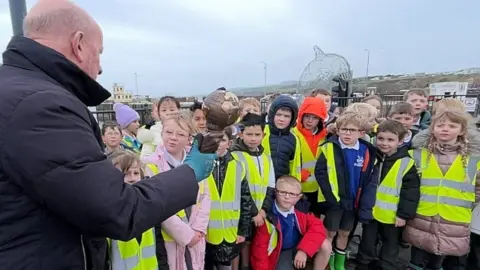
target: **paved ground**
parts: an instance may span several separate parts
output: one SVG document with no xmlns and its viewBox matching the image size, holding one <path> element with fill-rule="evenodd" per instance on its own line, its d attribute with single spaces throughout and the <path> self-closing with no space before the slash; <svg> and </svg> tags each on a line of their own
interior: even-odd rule
<svg viewBox="0 0 480 270">
<path fill-rule="evenodd" d="M 409 261 L 410 257 L 410 249 L 401 248 L 398 261 L 398 265 L 397 269 L 402 269 L 402 270 L 406 269 L 406 267 Z M 359 238 L 355 237 L 352 241 L 349 246 L 349 251 L 352 255 L 357 253 L 358 248 Z M 352 259 L 347 262 L 348 266 L 347 269 L 355 269 L 355 265 Z M 362 231 L 362 229 L 360 225 L 359 225 L 355 231 L 355 235 L 361 235 Z"/>
</svg>

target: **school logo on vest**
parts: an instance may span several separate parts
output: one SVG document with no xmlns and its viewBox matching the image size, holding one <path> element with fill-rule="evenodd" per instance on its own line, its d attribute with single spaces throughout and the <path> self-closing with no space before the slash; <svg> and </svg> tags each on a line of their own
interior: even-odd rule
<svg viewBox="0 0 480 270">
<path fill-rule="evenodd" d="M 357 156 L 357 159 L 355 163 L 354 164 L 355 167 L 363 167 L 364 159 L 362 156 Z"/>
</svg>

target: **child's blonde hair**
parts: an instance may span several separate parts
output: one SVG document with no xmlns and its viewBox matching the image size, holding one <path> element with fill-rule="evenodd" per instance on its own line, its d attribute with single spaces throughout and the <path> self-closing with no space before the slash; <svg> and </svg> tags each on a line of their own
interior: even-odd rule
<svg viewBox="0 0 480 270">
<path fill-rule="evenodd" d="M 456 109 L 460 110 L 465 111 L 465 107 L 464 103 L 460 100 L 452 98 L 445 98 L 438 101 L 433 104 L 432 114 L 434 115 L 440 109 L 444 110 L 445 109 Z"/>
<path fill-rule="evenodd" d="M 288 175 L 284 175 L 279 178 L 276 183 L 276 187 L 277 187 L 281 184 L 283 184 L 293 186 L 299 190 L 301 191 L 302 189 L 300 181 L 296 178 L 292 176 Z"/>
<path fill-rule="evenodd" d="M 360 130 L 364 130 L 366 126 L 368 121 L 366 117 L 363 115 L 359 113 L 351 112 L 344 112 L 343 114 L 338 117 L 336 121 L 336 125 L 337 129 L 339 129 L 345 126 L 350 124 L 355 126 L 359 128 Z"/>
<path fill-rule="evenodd" d="M 241 112 L 244 108 L 244 107 L 248 105 L 256 107 L 260 110 L 261 108 L 261 103 L 256 99 L 252 97 L 247 97 L 249 98 L 245 98 L 241 100 L 240 100 L 239 104 L 240 110 Z"/>
<path fill-rule="evenodd" d="M 194 124 L 192 118 L 192 112 L 183 111 L 178 114 L 170 116 L 170 117 L 165 120 L 164 125 L 169 121 L 173 121 L 175 123 L 188 133 L 188 134 L 192 135 L 198 133 L 199 131 Z"/>
<path fill-rule="evenodd" d="M 370 100 L 375 100 L 379 102 L 381 107 L 383 107 L 383 101 L 381 97 L 377 95 L 371 95 L 364 97 L 361 101 L 361 103 L 365 103 Z"/>
<path fill-rule="evenodd" d="M 367 103 L 355 103 L 350 105 L 345 109 L 344 113 L 353 113 L 360 114 L 366 118 L 368 119 L 372 119 L 376 118 L 377 114 L 377 109 L 373 106 Z"/>
<path fill-rule="evenodd" d="M 467 169 L 467 165 L 468 155 L 469 149 L 468 148 L 469 142 L 467 136 L 467 131 L 469 122 L 471 118 L 470 115 L 462 110 L 456 109 L 445 109 L 438 112 L 432 117 L 432 121 L 430 127 L 429 125 L 430 136 L 427 148 L 428 153 L 427 158 L 427 164 L 425 164 L 425 168 L 428 166 L 428 162 L 433 154 L 434 150 L 438 143 L 436 140 L 433 132 L 435 124 L 438 122 L 444 121 L 447 119 L 454 123 L 460 124 L 462 128 L 462 133 L 457 140 L 460 145 L 459 149 L 459 153 L 462 159 L 462 164 L 465 170 Z M 465 176 L 468 177 L 468 175 Z"/>
<path fill-rule="evenodd" d="M 140 169 L 140 172 L 141 178 L 144 178 L 144 172 L 142 168 L 141 167 L 142 164 L 139 156 L 138 155 L 128 151 L 122 150 L 121 150 L 113 152 L 111 155 L 109 155 L 108 159 L 111 160 L 113 165 L 117 167 L 118 166 L 120 170 L 124 173 L 127 173 L 130 168 L 136 164 Z"/>
</svg>

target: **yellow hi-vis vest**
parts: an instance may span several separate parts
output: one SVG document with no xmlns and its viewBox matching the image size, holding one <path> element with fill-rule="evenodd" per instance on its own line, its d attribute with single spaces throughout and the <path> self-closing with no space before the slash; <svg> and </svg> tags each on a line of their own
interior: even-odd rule
<svg viewBox="0 0 480 270">
<path fill-rule="evenodd" d="M 110 252 L 111 269 L 116 270 L 158 270 L 158 263 L 156 255 L 156 245 L 154 228 L 152 228 L 143 233 L 140 245 L 136 238 L 126 242 L 115 240 L 108 240 Z"/>
<path fill-rule="evenodd" d="M 246 174 L 245 168 L 241 162 L 236 160 L 233 160 L 228 163 L 225 177 L 222 189 L 221 195 L 220 195 L 213 175 L 210 175 L 207 180 L 211 198 L 211 205 L 209 222 L 207 231 L 206 240 L 209 244 L 217 245 L 223 242 L 224 240 L 229 243 L 234 243 L 237 238 L 238 226 L 240 217 L 241 199 L 241 184 Z"/>
<path fill-rule="evenodd" d="M 325 144 L 321 147 L 321 151 L 325 156 L 327 163 L 328 181 L 329 181 L 332 192 L 338 203 L 340 201 L 337 174 L 335 160 L 334 151 L 334 147 L 332 143 L 328 143 L 326 144 Z M 324 195 L 320 192 L 318 194 L 317 201 L 320 202 L 325 201 Z"/>
<path fill-rule="evenodd" d="M 395 224 L 396 217 L 402 184 L 403 177 L 414 165 L 414 160 L 409 157 L 404 157 L 396 161 L 383 180 L 377 188 L 375 205 L 373 209 L 373 217 L 378 221 L 385 224 Z"/>
<path fill-rule="evenodd" d="M 188 224 L 189 222 L 188 218 L 187 218 L 185 210 L 178 211 L 176 215 L 185 223 Z M 164 241 L 167 242 L 175 242 L 175 241 L 168 233 L 163 230 L 161 231 Z M 204 189 L 205 181 L 199 183 L 199 193 L 201 196 L 204 192 Z M 198 207 L 200 206 L 200 202 L 197 202 L 196 207 Z"/>
<path fill-rule="evenodd" d="M 294 155 L 294 159 L 290 161 L 289 167 L 290 171 L 290 176 L 294 177 L 300 181 L 301 177 L 301 149 L 300 142 L 297 136 L 292 132 L 291 133 L 295 138 L 296 142 L 296 146 Z M 262 141 L 262 145 L 264 149 L 264 153 L 269 156 L 271 156 L 271 151 L 269 138 L 270 134 L 270 131 L 269 126 L 266 126 L 264 130 L 265 135 Z"/>
<path fill-rule="evenodd" d="M 276 228 L 273 224 L 268 221 L 265 221 L 266 227 L 267 225 L 267 230 L 270 236 L 269 240 L 268 249 L 267 248 L 269 257 L 270 256 L 277 246 L 278 242 L 278 233 Z"/>
<path fill-rule="evenodd" d="M 299 140 L 300 144 L 301 151 L 301 169 L 306 169 L 310 173 L 310 177 L 306 181 L 302 183 L 302 192 L 317 192 L 321 193 L 321 191 L 316 180 L 314 170 L 315 172 L 315 166 L 319 156 L 321 152 L 321 145 L 324 140 L 321 140 L 318 145 L 317 150 L 315 156 L 312 152 L 308 143 L 302 133 L 296 128 L 294 128 L 294 132 Z M 322 198 L 320 201 L 325 201 L 323 194 L 318 196 Z"/>
<path fill-rule="evenodd" d="M 257 209 L 261 209 L 264 200 L 266 196 L 266 193 L 270 178 L 274 178 L 274 170 L 271 158 L 264 153 L 257 157 L 249 155 L 247 152 L 236 151 L 232 152 L 232 156 L 237 160 L 244 164 L 244 166 L 247 172 L 246 177 L 249 184 L 250 193 L 253 200 L 257 208 Z"/>
<path fill-rule="evenodd" d="M 472 218 L 472 210 L 475 199 L 476 172 L 480 169 L 479 157 L 468 157 L 466 168 L 462 165 L 461 155 L 458 155 L 444 176 L 441 170 L 434 154 L 433 153 L 427 163 L 428 150 L 424 149 L 414 149 L 413 154 L 417 168 L 421 175 L 420 201 L 417 210 L 417 214 L 429 217 L 439 215 L 446 220 L 454 222 L 465 223 L 470 223 Z"/>
</svg>

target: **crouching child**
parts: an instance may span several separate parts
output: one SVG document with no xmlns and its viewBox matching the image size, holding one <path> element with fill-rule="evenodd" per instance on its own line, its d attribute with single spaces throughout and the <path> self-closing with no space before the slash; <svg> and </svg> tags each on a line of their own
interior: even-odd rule
<svg viewBox="0 0 480 270">
<path fill-rule="evenodd" d="M 267 216 L 266 221 L 262 226 L 258 227 L 253 239 L 251 249 L 251 265 L 253 270 L 270 270 L 279 269 L 283 270 L 296 269 L 301 269 L 306 267 L 307 258 L 314 258 L 314 264 L 313 269 L 323 270 L 327 266 L 331 250 L 331 245 L 327 238 L 326 230 L 321 220 L 313 215 L 296 210 L 294 206 L 302 196 L 300 183 L 296 178 L 289 176 L 281 176 L 276 183 L 276 198 L 274 206 Z"/>
</svg>

